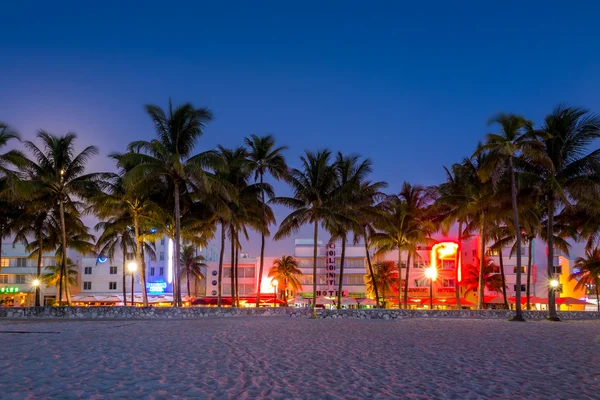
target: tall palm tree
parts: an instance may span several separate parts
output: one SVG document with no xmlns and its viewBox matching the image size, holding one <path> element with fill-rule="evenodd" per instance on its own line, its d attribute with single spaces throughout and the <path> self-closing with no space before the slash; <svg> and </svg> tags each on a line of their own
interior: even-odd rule
<svg viewBox="0 0 600 400">
<path fill-rule="evenodd" d="M 206 279 L 202 272 L 202 268 L 206 268 L 206 265 L 204 257 L 196 254 L 196 246 L 188 244 L 182 247 L 181 260 L 181 264 L 185 274 L 187 285 L 188 297 L 191 297 L 191 291 L 190 286 L 191 278 L 198 280 Z"/>
<path fill-rule="evenodd" d="M 316 311 L 318 246 L 318 234 L 319 224 L 326 219 L 330 221 L 338 214 L 338 205 L 332 201 L 332 195 L 335 188 L 336 174 L 330 162 L 331 152 L 326 149 L 315 153 L 307 151 L 301 158 L 301 169 L 292 169 L 286 177 L 293 190 L 293 197 L 274 197 L 271 202 L 282 205 L 292 209 L 291 213 L 283 220 L 277 232 L 274 236 L 275 241 L 289 236 L 296 232 L 305 224 L 312 224 L 314 229 L 313 238 L 313 285 L 312 318 L 317 319 Z"/>
<path fill-rule="evenodd" d="M 343 219 L 334 214 L 332 219 L 326 219 L 324 222 L 326 228 L 331 234 L 331 241 L 341 240 L 341 248 L 340 267 L 338 277 L 337 308 L 341 309 L 346 248 L 348 235 L 353 232 L 361 233 L 362 227 L 359 222 L 360 207 L 363 200 L 358 192 L 365 181 L 366 177 L 372 172 L 372 160 L 366 159 L 361 162 L 359 156 L 355 155 L 345 156 L 340 152 L 338 152 L 334 161 L 333 166 L 337 177 L 335 190 L 332 196 L 335 202 L 339 204 L 339 211 L 344 217 Z"/>
<path fill-rule="evenodd" d="M 135 251 L 136 247 L 135 235 L 131 228 L 131 216 L 118 216 L 96 224 L 94 230 L 103 232 L 98 238 L 96 244 L 98 254 L 113 259 L 119 250 L 122 256 L 122 282 L 123 298 L 125 303 L 127 298 L 126 293 L 126 267 L 127 255 Z"/>
<path fill-rule="evenodd" d="M 4 153 L 0 153 L 0 274 L 2 270 L 1 256 L 2 258 L 2 240 L 12 234 L 11 224 L 21 213 L 18 203 L 13 201 L 18 193 L 15 193 L 15 188 L 19 186 L 20 181 L 18 174 L 10 167 L 22 168 L 26 163 L 26 158 L 22 152 L 13 149 Z M 0 149 L 4 148 L 8 143 L 15 140 L 20 141 L 20 136 L 6 124 L 0 122 Z"/>
<path fill-rule="evenodd" d="M 404 293 L 404 300 L 401 299 L 401 289 L 398 292 L 398 298 L 399 308 L 404 302 L 404 308 L 408 306 L 408 280 L 411 258 L 418 257 L 417 246 L 432 242 L 429 236 L 434 230 L 433 224 L 426 219 L 426 210 L 429 205 L 430 197 L 427 191 L 421 186 L 413 186 L 404 181 L 399 195 L 391 195 L 383 202 L 382 207 L 385 213 L 385 218 L 377 227 L 381 231 L 374 234 L 372 239 L 378 249 L 378 253 L 383 253 L 398 249 L 398 287 L 402 288 L 402 253 L 407 252 L 406 275 Z"/>
<path fill-rule="evenodd" d="M 580 257 L 576 258 L 574 267 L 578 270 L 569 276 L 569 281 L 573 280 L 577 280 L 577 283 L 574 289 L 577 290 L 587 289 L 592 286 L 596 288 L 595 289 L 598 311 L 600 312 L 600 248 L 596 247 L 597 248 L 586 250 L 586 254 L 585 257 Z"/>
<path fill-rule="evenodd" d="M 499 124 L 501 128 L 498 134 L 489 133 L 486 137 L 486 142 L 477 150 L 490 152 L 493 168 L 506 171 L 510 178 L 510 189 L 516 247 L 516 264 L 517 268 L 516 279 L 516 303 L 515 314 L 511 320 L 516 321 L 524 321 L 521 306 L 521 268 L 522 264 L 521 255 L 522 242 L 517 197 L 518 192 L 515 167 L 515 158 L 524 157 L 534 160 L 541 160 L 543 155 L 540 144 L 533 135 L 529 134 L 532 130 L 532 123 L 521 116 L 512 114 L 501 114 L 490 120 L 490 124 Z"/>
<path fill-rule="evenodd" d="M 386 293 L 392 293 L 396 287 L 400 291 L 397 284 L 399 274 L 394 262 L 392 261 L 378 261 L 373 265 L 374 273 L 365 276 L 365 280 L 367 291 L 367 296 L 372 297 L 379 295 L 375 292 L 376 287 L 381 291 L 381 295 L 385 309 L 386 299 Z"/>
<path fill-rule="evenodd" d="M 268 277 L 275 279 L 279 282 L 283 282 L 284 292 L 284 299 L 286 306 L 288 297 L 287 298 L 288 288 L 291 292 L 296 293 L 302 289 L 302 285 L 297 277 L 303 274 L 298 268 L 297 261 L 291 256 L 287 256 L 284 254 L 281 258 L 274 260 L 273 264 L 269 272 Z"/>
<path fill-rule="evenodd" d="M 477 291 L 479 297 L 483 298 L 483 291 L 480 290 L 480 277 L 483 276 L 484 288 L 490 291 L 500 291 L 504 292 L 506 288 L 503 284 L 500 275 L 495 273 L 496 266 L 491 258 L 484 258 L 484 262 L 482 263 L 478 261 L 476 264 L 470 264 L 466 266 L 465 276 L 463 280 L 463 285 L 467 294 L 470 291 Z M 483 272 L 480 272 L 480 267 L 483 263 Z"/>
<path fill-rule="evenodd" d="M 202 135 L 206 123 L 212 120 L 212 112 L 206 108 L 194 108 L 190 103 L 174 108 L 169 100 L 169 107 L 166 112 L 158 106 L 152 105 L 145 106 L 147 112 L 154 124 L 157 138 L 150 141 L 138 141 L 131 143 L 128 147 L 129 152 L 126 156 L 126 161 L 131 162 L 135 165 L 128 173 L 128 180 L 132 182 L 151 182 L 161 178 L 172 184 L 173 190 L 175 230 L 174 247 L 174 259 L 176 264 L 180 261 L 181 233 L 180 229 L 181 219 L 180 200 L 181 192 L 191 185 L 201 188 L 205 191 L 210 185 L 210 180 L 203 169 L 205 167 L 203 153 L 192 157 L 196 141 Z M 175 265 L 174 272 L 174 302 L 175 306 L 181 306 L 180 275 L 180 269 L 179 265 Z"/>
<path fill-rule="evenodd" d="M 600 136 L 600 117 L 582 108 L 566 107 L 560 104 L 552 113 L 545 117 L 541 130 L 536 132 L 543 144 L 545 158 L 540 162 L 531 161 L 528 166 L 527 171 L 539 177 L 539 185 L 544 195 L 547 208 L 547 227 L 546 231 L 548 251 L 547 258 L 547 280 L 551 280 L 553 275 L 555 218 L 556 211 L 562 206 L 570 204 L 571 199 L 576 199 L 593 189 L 600 178 L 600 148 L 590 151 L 590 147 Z M 559 321 L 556 309 L 554 290 L 548 284 L 548 320 Z"/>
<path fill-rule="evenodd" d="M 278 180 L 283 178 L 287 172 L 287 166 L 284 158 L 282 152 L 288 148 L 285 146 L 275 147 L 275 141 L 272 135 L 267 135 L 260 137 L 254 134 L 244 139 L 245 143 L 248 148 L 248 157 L 255 174 L 255 181 L 259 181 L 262 187 L 265 173 L 268 173 Z M 265 233 L 261 233 L 261 248 L 258 279 L 258 286 L 256 300 L 256 307 L 259 307 L 263 271 L 264 267 Z M 267 226 L 266 211 L 265 191 L 261 189 L 262 213 L 263 225 Z"/>
<path fill-rule="evenodd" d="M 32 183 L 32 195 L 43 197 L 52 197 L 54 206 L 58 211 L 61 234 L 61 259 L 62 277 L 66 276 L 67 268 L 67 231 L 65 223 L 65 209 L 69 208 L 69 212 L 74 213 L 81 209 L 82 205 L 78 200 L 89 198 L 95 195 L 99 192 L 103 175 L 98 173 L 85 174 L 86 163 L 99 152 L 95 146 L 88 146 L 79 153 L 75 155 L 75 141 L 77 137 L 75 133 L 68 133 L 64 136 L 56 136 L 41 130 L 36 137 L 43 144 L 41 148 L 31 141 L 26 141 L 25 145 L 33 157 L 24 168 Z M 58 301 L 62 303 L 62 291 L 63 281 L 59 280 Z M 70 301 L 68 297 L 66 303 L 70 306 Z"/>
<path fill-rule="evenodd" d="M 45 272 L 42 276 L 42 281 L 48 286 L 52 286 L 57 287 L 61 285 L 69 286 L 73 286 L 77 285 L 77 277 L 79 273 L 76 264 L 69 258 L 67 258 L 66 263 L 63 263 L 58 257 L 56 260 L 56 265 L 45 266 Z M 67 272 L 65 275 L 62 266 L 63 264 L 67 265 Z"/>
</svg>

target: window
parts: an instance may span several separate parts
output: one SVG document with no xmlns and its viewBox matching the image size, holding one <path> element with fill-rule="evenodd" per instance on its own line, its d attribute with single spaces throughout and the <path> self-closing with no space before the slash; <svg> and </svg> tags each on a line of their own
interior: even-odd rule
<svg viewBox="0 0 600 400">
<path fill-rule="evenodd" d="M 562 274 L 562 265 L 554 265 L 553 268 L 553 273 L 556 274 Z"/>
<path fill-rule="evenodd" d="M 223 268 L 223 277 L 225 277 L 230 278 L 231 276 L 231 268 Z"/>
<path fill-rule="evenodd" d="M 87 282 L 83 282 L 83 290 L 91 290 L 92 284 L 93 283 L 89 281 Z"/>
<path fill-rule="evenodd" d="M 159 270 L 159 275 L 162 276 L 164 275 L 164 267 L 160 267 Z"/>
<path fill-rule="evenodd" d="M 160 261 L 164 260 L 164 252 L 160 252 L 159 256 L 159 260 L 162 260 Z"/>
<path fill-rule="evenodd" d="M 8 275 L 0 275 L 0 283 L 2 283 L 7 284 L 8 282 Z"/>
<path fill-rule="evenodd" d="M 488 248 L 486 252 L 486 255 L 491 256 L 499 256 L 500 254 L 500 249 L 496 248 Z"/>
<path fill-rule="evenodd" d="M 109 282 L 109 290 L 116 290 L 117 288 L 117 282 Z"/>
<path fill-rule="evenodd" d="M 521 273 L 525 273 L 526 272 L 525 267 L 526 266 L 522 266 L 521 269 Z M 513 268 L 513 273 L 517 274 L 515 273 L 517 273 L 517 268 L 515 265 Z"/>
<path fill-rule="evenodd" d="M 165 238 L 163 237 L 160 242 L 161 245 L 164 245 L 165 243 Z"/>
<path fill-rule="evenodd" d="M 415 261 L 413 265 L 413 268 L 422 269 L 426 268 L 425 267 L 425 262 L 423 261 Z"/>
<path fill-rule="evenodd" d="M 84 270 L 84 275 L 91 275 L 92 273 L 92 267 L 85 267 Z"/>
<path fill-rule="evenodd" d="M 16 261 L 16 267 L 26 267 L 26 263 L 27 259 L 25 258 L 17 258 Z"/>
<path fill-rule="evenodd" d="M 117 267 L 115 266 L 111 266 L 110 269 L 110 274 L 113 275 L 117 274 Z"/>
<path fill-rule="evenodd" d="M 27 276 L 23 275 L 16 275 L 16 282 L 14 283 L 20 284 L 24 284 L 25 282 L 25 277 Z"/>
<path fill-rule="evenodd" d="M 298 279 L 302 285 L 308 285 L 313 284 L 313 276 L 311 275 L 302 275 L 298 276 Z"/>
<path fill-rule="evenodd" d="M 9 265 L 10 259 L 6 258 L 3 258 L 1 264 L 2 267 L 9 267 Z"/>
<path fill-rule="evenodd" d="M 405 269 L 407 265 L 406 262 L 402 262 L 401 264 L 401 268 Z M 397 261 L 396 264 L 397 266 Z"/>
<path fill-rule="evenodd" d="M 256 268 L 252 267 L 245 268 L 238 268 L 238 272 L 239 278 L 254 278 L 255 276 L 255 269 Z"/>
<path fill-rule="evenodd" d="M 455 269 L 455 260 L 442 260 L 442 269 L 445 270 L 451 270 Z"/>
<path fill-rule="evenodd" d="M 351 285 L 361 285 L 365 283 L 364 276 L 361 274 L 350 274 L 345 276 L 346 280 L 346 284 Z"/>
<path fill-rule="evenodd" d="M 429 286 L 429 284 L 428 279 L 416 279 L 414 282 L 414 286 L 417 287 L 425 287 Z"/>
<path fill-rule="evenodd" d="M 345 262 L 345 267 L 352 268 L 364 268 L 365 263 L 363 258 L 347 258 Z"/>
<path fill-rule="evenodd" d="M 453 279 L 442 279 L 442 287 L 447 288 L 454 288 L 455 286 L 455 280 Z"/>
<path fill-rule="evenodd" d="M 155 272 L 155 268 L 153 267 L 151 267 L 150 270 L 150 275 L 153 276 L 154 276 Z"/>
<path fill-rule="evenodd" d="M 526 291 L 526 285 L 521 285 L 521 291 L 524 292 Z M 516 293 L 517 287 L 517 285 L 513 285 L 513 289 Z"/>
</svg>

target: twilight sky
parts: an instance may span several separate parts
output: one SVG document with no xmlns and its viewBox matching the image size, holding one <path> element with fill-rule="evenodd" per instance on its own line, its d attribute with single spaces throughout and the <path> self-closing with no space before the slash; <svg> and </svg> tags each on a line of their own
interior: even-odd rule
<svg viewBox="0 0 600 400">
<path fill-rule="evenodd" d="M 165 107 L 170 96 L 174 103 L 190 102 L 211 108 L 216 117 L 198 143 L 197 150 L 239 145 L 247 134 L 274 133 L 279 143 L 290 147 L 285 156 L 293 167 L 302 151 L 323 148 L 370 157 L 375 162 L 373 179 L 389 181 L 389 191 L 398 191 L 403 180 L 426 185 L 439 183 L 444 177 L 442 167 L 469 155 L 488 130 L 485 122 L 497 112 L 517 112 L 537 122 L 560 101 L 600 111 L 600 45 L 597 20 L 600 4 L 592 1 L 570 2 L 559 1 L 449 2 L 344 1 L 112 2 L 10 2 L 3 4 L 0 31 L 0 120 L 10 124 L 29 140 L 40 127 L 54 133 L 77 132 L 80 146 L 96 144 L 103 154 L 89 165 L 93 170 L 112 170 L 106 154 L 123 149 L 132 140 L 153 138 L 155 132 L 141 105 L 151 102 Z M 292 251 L 292 239 L 268 245 L 269 255 Z M 259 241 L 251 240 L 244 250 L 258 255 Z M 310 237 L 310 229 L 304 229 L 298 236 Z M 279 221 L 285 213 L 278 209 Z"/>
</svg>

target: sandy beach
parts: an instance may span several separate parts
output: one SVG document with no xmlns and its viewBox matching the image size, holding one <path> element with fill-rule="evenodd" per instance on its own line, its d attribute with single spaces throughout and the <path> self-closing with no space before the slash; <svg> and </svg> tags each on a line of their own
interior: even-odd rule
<svg viewBox="0 0 600 400">
<path fill-rule="evenodd" d="M 131 398 L 292 399 L 432 398 L 470 399 L 497 398 L 549 399 L 553 398 L 576 399 L 596 398 L 600 392 L 600 321 L 539 322 L 513 323 L 500 320 L 443 320 L 409 319 L 394 321 L 370 320 L 313 320 L 302 318 L 270 317 L 241 317 L 224 319 L 132 321 L 0 321 L 0 340 L 3 349 L 0 353 L 0 399 L 43 398 Z"/>
</svg>

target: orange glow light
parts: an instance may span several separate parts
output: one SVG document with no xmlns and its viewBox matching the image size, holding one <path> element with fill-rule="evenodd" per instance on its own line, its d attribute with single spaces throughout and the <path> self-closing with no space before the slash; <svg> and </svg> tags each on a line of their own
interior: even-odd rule
<svg viewBox="0 0 600 400">
<path fill-rule="evenodd" d="M 434 245 L 431 250 L 431 267 L 437 269 L 438 267 L 437 262 L 438 258 L 443 259 L 455 256 L 458 248 L 458 244 L 453 242 L 441 242 Z"/>
</svg>

